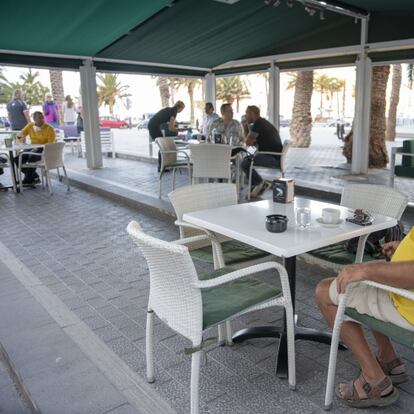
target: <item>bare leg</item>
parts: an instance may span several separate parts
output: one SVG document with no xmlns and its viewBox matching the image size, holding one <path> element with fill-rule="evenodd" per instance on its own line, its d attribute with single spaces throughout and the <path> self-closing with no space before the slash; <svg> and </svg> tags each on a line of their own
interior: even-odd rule
<svg viewBox="0 0 414 414">
<path fill-rule="evenodd" d="M 356 358 L 360 366 L 366 381 L 372 384 L 376 384 L 383 380 L 385 376 L 368 343 L 362 328 L 359 324 L 352 322 L 344 322 L 341 331 L 341 339 Z M 333 326 L 337 310 L 337 306 L 331 300 L 329 296 L 329 286 L 334 278 L 322 280 L 316 288 L 316 300 L 322 313 L 330 327 Z M 355 384 L 358 394 L 362 397 L 367 396 L 358 380 Z M 346 384 L 341 384 L 341 392 L 346 386 Z M 392 390 L 393 389 L 385 390 L 384 394 Z"/>
<path fill-rule="evenodd" d="M 376 331 L 372 331 L 376 341 L 377 345 L 377 356 L 380 361 L 387 363 L 397 358 L 397 355 L 389 338 L 381 333 Z"/>
</svg>

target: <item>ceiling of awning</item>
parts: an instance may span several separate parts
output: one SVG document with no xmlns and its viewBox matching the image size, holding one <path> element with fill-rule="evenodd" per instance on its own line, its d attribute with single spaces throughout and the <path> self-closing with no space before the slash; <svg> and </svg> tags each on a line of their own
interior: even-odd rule
<svg viewBox="0 0 414 414">
<path fill-rule="evenodd" d="M 119 0 L 115 2 L 108 0 L 72 0 L 68 2 L 44 0 L 40 3 L 29 0 L 2 0 L 2 23 L 0 27 L 0 62 L 7 63 L 10 55 L 7 51 L 65 55 L 69 57 L 85 56 L 113 61 L 111 67 L 116 67 L 116 61 L 141 62 L 136 71 L 142 71 L 142 63 L 151 62 L 151 70 L 162 64 L 197 68 L 194 73 L 200 74 L 200 68 L 213 68 L 230 61 L 288 53 L 356 45 L 360 42 L 360 23 L 355 23 L 353 18 L 330 12 L 324 12 L 324 20 L 320 19 L 318 12 L 312 17 L 306 12 L 303 5 L 296 1 L 290 9 L 283 0 L 279 7 L 267 6 L 263 0 L 240 0 L 234 4 L 226 4 L 213 0 Z M 368 42 L 379 42 L 414 38 L 414 0 L 326 0 L 326 2 L 359 8 L 370 13 Z M 30 62 L 31 58 L 26 57 L 23 62 Z M 53 57 L 47 61 L 53 66 Z M 72 58 L 71 65 L 77 64 Z M 185 68 L 180 71 L 185 74 Z"/>
</svg>

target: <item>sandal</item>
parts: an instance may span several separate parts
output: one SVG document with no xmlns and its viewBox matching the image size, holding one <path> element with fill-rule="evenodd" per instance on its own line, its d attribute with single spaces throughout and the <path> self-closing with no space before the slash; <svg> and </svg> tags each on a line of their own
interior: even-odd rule
<svg viewBox="0 0 414 414">
<path fill-rule="evenodd" d="M 358 379 L 361 383 L 363 389 L 367 395 L 367 398 L 361 398 L 358 393 L 354 383 L 358 380 L 351 381 L 347 384 L 348 388 L 342 393 L 338 384 L 336 391 L 337 396 L 349 406 L 355 408 L 384 407 L 392 404 L 399 399 L 399 391 L 393 386 L 389 377 L 386 377 L 378 383 L 374 385 L 367 382 L 362 373 Z M 382 395 L 383 391 L 392 386 L 392 390 L 386 395 Z"/>
<path fill-rule="evenodd" d="M 383 371 L 385 375 L 389 377 L 394 385 L 405 383 L 409 380 L 409 375 L 406 373 L 404 364 L 400 358 L 396 358 L 388 363 L 381 362 L 377 356 L 377 360 Z M 401 368 L 398 373 L 391 373 L 397 368 Z"/>
</svg>

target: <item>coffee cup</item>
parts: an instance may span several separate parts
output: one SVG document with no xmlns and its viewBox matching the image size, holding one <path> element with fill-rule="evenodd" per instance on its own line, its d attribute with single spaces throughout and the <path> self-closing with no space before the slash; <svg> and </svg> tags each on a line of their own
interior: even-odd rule
<svg viewBox="0 0 414 414">
<path fill-rule="evenodd" d="M 331 208 L 326 208 L 322 209 L 322 221 L 327 224 L 335 224 L 339 222 L 340 220 L 341 212 L 339 209 Z"/>
<path fill-rule="evenodd" d="M 4 143 L 7 148 L 11 148 L 13 144 L 13 139 L 11 138 L 5 138 L 4 141 Z"/>
</svg>

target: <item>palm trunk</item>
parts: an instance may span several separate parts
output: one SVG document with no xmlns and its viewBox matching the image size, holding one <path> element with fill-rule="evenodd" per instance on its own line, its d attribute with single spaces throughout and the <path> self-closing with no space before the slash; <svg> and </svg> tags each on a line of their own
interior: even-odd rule
<svg viewBox="0 0 414 414">
<path fill-rule="evenodd" d="M 63 120 L 62 119 L 62 113 L 61 111 L 64 100 L 64 91 L 62 71 L 60 70 L 50 70 L 49 73 L 52 93 L 53 99 L 58 105 L 59 109 L 58 113 L 59 119 L 59 124 L 61 125 Z"/>
<path fill-rule="evenodd" d="M 194 123 L 194 85 L 190 82 L 187 87 L 190 103 L 190 122 L 193 127 Z"/>
<path fill-rule="evenodd" d="M 370 126 L 369 149 L 369 167 L 376 168 L 383 168 L 387 165 L 388 159 L 388 155 L 385 143 L 385 134 L 386 124 L 385 120 L 386 102 L 386 92 L 388 79 L 390 70 L 390 66 L 378 66 L 373 68 L 371 92 L 371 111 Z M 346 138 L 343 153 L 349 163 L 352 163 L 352 140 L 353 136 L 352 131 Z"/>
<path fill-rule="evenodd" d="M 343 87 L 342 98 L 342 117 L 345 117 L 345 113 L 346 97 L 346 82 Z"/>
<path fill-rule="evenodd" d="M 394 141 L 396 134 L 396 121 L 397 109 L 399 101 L 401 84 L 402 80 L 402 71 L 401 64 L 393 64 L 392 85 L 391 96 L 389 109 L 388 114 L 386 130 L 386 141 Z"/>
<path fill-rule="evenodd" d="M 308 71 L 304 72 L 299 72 L 297 76 L 295 87 L 294 102 L 292 114 L 292 121 L 290 129 L 290 133 L 292 138 L 292 145 L 296 147 L 309 147 L 311 143 L 311 131 L 312 127 L 311 106 L 311 101 L 313 89 L 313 71 Z"/>
<path fill-rule="evenodd" d="M 158 84 L 160 95 L 161 101 L 161 105 L 163 108 L 169 106 L 170 92 L 169 83 L 167 78 L 163 77 L 159 77 L 158 80 Z"/>
</svg>

